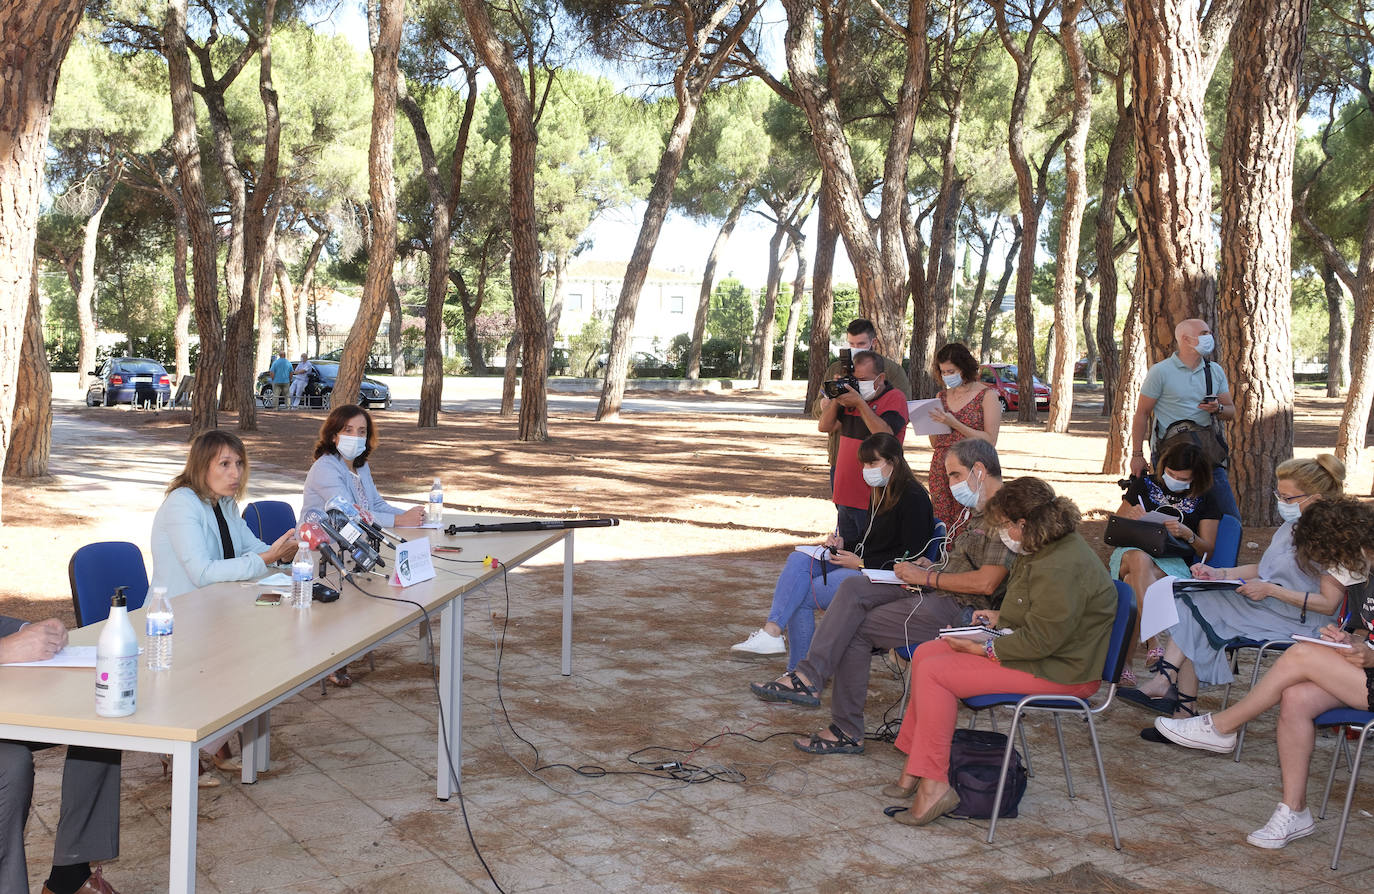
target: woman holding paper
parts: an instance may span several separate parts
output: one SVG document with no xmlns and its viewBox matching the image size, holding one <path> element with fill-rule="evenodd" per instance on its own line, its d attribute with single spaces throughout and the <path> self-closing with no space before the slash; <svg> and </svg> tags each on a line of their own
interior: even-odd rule
<svg viewBox="0 0 1374 894">
<path fill-rule="evenodd" d="M 858 454 L 870 492 L 870 523 L 857 543 L 845 543 L 832 533 L 824 543 L 827 553 L 818 556 L 812 548 L 790 554 L 776 583 L 769 615 L 764 626 L 730 649 L 735 654 L 771 655 L 788 652 L 787 675 L 768 686 L 776 688 L 780 700 L 796 701 L 799 694 L 805 704 L 820 704 L 814 693 L 791 672 L 807 654 L 815 628 L 814 610 L 827 608 L 843 580 L 863 574 L 864 569 L 888 569 L 899 560 L 922 555 L 933 537 L 934 522 L 928 493 L 915 478 L 903 456 L 901 444 L 892 434 L 881 432 L 868 436 L 859 446 Z M 905 592 L 893 585 L 894 600 Z M 789 633 L 785 643 L 782 634 L 785 629 Z"/>
<path fill-rule="evenodd" d="M 1350 497 L 1314 501 L 1292 534 L 1297 565 L 1349 588 L 1353 617 L 1346 632 L 1334 623 L 1320 628 L 1319 639 L 1337 646 L 1299 643 L 1285 651 L 1245 698 L 1219 713 L 1179 719 L 1156 718 L 1155 729 L 1165 738 L 1182 746 L 1226 754 L 1234 749 L 1239 728 L 1277 704 L 1281 707 L 1276 731 L 1283 797 L 1265 826 L 1247 835 L 1248 844 L 1273 850 L 1314 832 L 1314 822 L 1306 806 L 1306 790 L 1315 739 L 1314 718 L 1328 710 L 1345 706 L 1374 712 L 1374 587 L 1368 579 L 1370 560 L 1374 555 L 1374 508 Z"/>
<path fill-rule="evenodd" d="M 953 444 L 966 438 L 977 438 L 996 445 L 1002 415 L 996 392 L 977 380 L 978 363 L 964 344 L 953 342 L 943 346 L 936 354 L 934 368 L 936 378 L 942 381 L 943 387 L 939 394 L 940 408 L 930 410 L 930 419 L 950 427 L 950 433 L 928 436 L 933 450 L 928 481 L 935 517 L 952 530 L 964 507 L 953 497 L 945 470 L 945 455 Z"/>
<path fill-rule="evenodd" d="M 922 643 L 911 657 L 911 699 L 895 745 L 909 756 L 899 782 L 883 789 L 885 797 L 913 799 L 909 809 L 893 817 L 902 824 L 923 826 L 953 809 L 960 801 L 948 781 L 950 746 L 961 699 L 980 694 L 1008 692 L 1088 697 L 1098 690 L 1117 607 L 1116 588 L 1093 550 L 1075 530 L 1081 516 L 1076 505 L 1038 478 L 1024 477 L 1006 482 L 985 504 L 985 521 L 1016 555 L 1000 611 L 975 611 L 974 619 L 1012 632 L 985 642 L 972 639 L 942 638 Z"/>
<path fill-rule="evenodd" d="M 1330 453 L 1311 459 L 1291 459 L 1278 465 L 1275 497 L 1279 514 L 1285 519 L 1257 564 L 1222 569 L 1195 563 L 1184 576 L 1205 580 L 1242 580 L 1238 589 L 1175 595 L 1179 621 L 1169 629 L 1171 641 L 1156 665 L 1157 675 L 1139 689 L 1146 707 L 1175 716 L 1192 716 L 1199 680 L 1209 684 L 1224 684 L 1233 680 L 1225 645 L 1236 639 L 1285 639 L 1294 633 L 1313 635 L 1336 618 L 1344 599 L 1344 589 L 1331 574 L 1314 574 L 1298 555 L 1294 545 L 1295 534 L 1310 508 L 1341 496 L 1345 471 L 1342 463 Z M 1156 741 L 1148 729 L 1144 737 Z"/>
</svg>

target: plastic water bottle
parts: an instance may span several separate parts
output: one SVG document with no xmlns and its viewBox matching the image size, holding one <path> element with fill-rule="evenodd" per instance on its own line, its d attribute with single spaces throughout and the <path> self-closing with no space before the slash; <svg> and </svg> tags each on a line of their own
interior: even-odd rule
<svg viewBox="0 0 1374 894">
<path fill-rule="evenodd" d="M 136 709 L 138 658 L 138 643 L 127 613 L 126 587 L 117 587 L 111 601 L 111 610 L 97 643 L 95 707 L 98 716 L 117 717 L 133 714 Z"/>
<path fill-rule="evenodd" d="M 444 516 L 443 493 L 441 479 L 437 477 L 433 479 L 427 510 L 426 523 L 441 524 Z"/>
<path fill-rule="evenodd" d="M 146 636 L 144 652 L 146 668 L 153 671 L 169 670 L 172 666 L 174 622 L 173 610 L 167 597 L 165 587 L 155 587 L 147 603 L 145 616 L 146 626 Z"/>
<path fill-rule="evenodd" d="M 309 608 L 313 599 L 314 567 L 313 558 L 307 541 L 302 540 L 292 564 L 292 585 L 291 604 L 296 608 Z"/>
</svg>

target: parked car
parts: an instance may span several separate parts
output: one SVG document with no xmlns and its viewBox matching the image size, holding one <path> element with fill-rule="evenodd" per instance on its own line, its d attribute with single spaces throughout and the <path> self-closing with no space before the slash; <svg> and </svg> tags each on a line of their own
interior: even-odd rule
<svg viewBox="0 0 1374 894">
<path fill-rule="evenodd" d="M 315 357 L 311 362 L 313 369 L 304 391 L 306 406 L 329 408 L 332 402 L 332 394 L 338 374 L 338 362 Z M 391 398 L 388 386 L 372 378 L 364 377 L 356 403 L 362 407 L 377 406 L 387 410 L 390 406 Z M 272 408 L 274 396 L 270 372 L 261 372 L 257 378 L 257 388 L 260 401 L 264 408 Z"/>
<path fill-rule="evenodd" d="M 1013 364 L 986 364 L 980 367 L 979 379 L 996 390 L 1003 411 L 1019 409 L 1018 372 L 1017 366 Z M 1037 377 L 1033 377 L 1033 388 L 1037 410 L 1049 410 L 1050 389 Z"/>
<path fill-rule="evenodd" d="M 89 373 L 98 380 L 89 386 L 86 396 L 86 405 L 91 406 L 101 405 L 108 406 L 121 403 L 138 404 L 169 404 L 171 400 L 170 376 L 162 365 L 149 358 L 118 357 L 108 359 L 101 364 L 98 369 Z"/>
<path fill-rule="evenodd" d="M 670 364 L 666 360 L 648 352 L 633 352 L 629 358 L 627 378 L 669 378 L 681 374 Z M 594 377 L 603 377 L 608 355 L 604 353 L 588 360 L 584 375 Z"/>
<path fill-rule="evenodd" d="M 1086 378 L 1088 363 L 1087 358 L 1083 357 L 1076 361 L 1074 365 L 1073 374 L 1074 378 Z M 1095 371 L 1094 375 L 1099 381 L 1103 376 L 1102 362 L 1099 358 L 1095 363 Z"/>
</svg>

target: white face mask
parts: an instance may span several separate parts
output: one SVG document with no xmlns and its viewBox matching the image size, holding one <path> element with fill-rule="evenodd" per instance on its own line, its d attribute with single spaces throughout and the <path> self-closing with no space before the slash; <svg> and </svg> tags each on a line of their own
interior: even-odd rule
<svg viewBox="0 0 1374 894">
<path fill-rule="evenodd" d="M 1203 355 L 1208 355 L 1213 352 L 1215 345 L 1214 335 L 1210 334 L 1206 334 L 1198 337 L 1197 351 Z"/>
<path fill-rule="evenodd" d="M 969 477 L 951 487 L 951 494 L 958 504 L 974 510 L 978 503 L 978 497 L 983 483 L 981 479 L 977 490 L 972 489 L 969 484 Z"/>
<path fill-rule="evenodd" d="M 999 537 L 1007 548 L 1007 549 L 1016 554 L 1022 554 L 1021 541 L 1012 538 L 1004 527 L 1003 528 L 998 531 Z"/>
<path fill-rule="evenodd" d="M 340 455 L 350 461 L 354 459 L 366 449 L 366 438 L 362 436 L 339 435 L 337 443 L 337 449 Z"/>
<path fill-rule="evenodd" d="M 863 477 L 866 483 L 871 487 L 881 487 L 886 485 L 890 478 L 890 470 L 885 467 L 876 467 L 864 466 L 862 470 Z"/>
<path fill-rule="evenodd" d="M 1301 517 L 1302 511 L 1302 507 L 1300 502 L 1294 503 L 1288 503 L 1281 500 L 1277 500 L 1277 511 L 1281 518 L 1285 522 L 1292 522 L 1296 521 Z"/>
<path fill-rule="evenodd" d="M 865 381 L 861 380 L 858 382 L 859 388 L 859 392 L 862 398 L 866 401 L 871 400 L 875 395 L 877 391 L 877 381 Z"/>
<path fill-rule="evenodd" d="M 1167 490 L 1173 493 L 1180 493 L 1188 490 L 1191 486 L 1191 482 L 1187 481 L 1182 481 L 1172 476 L 1167 471 L 1162 474 L 1162 482 Z"/>
<path fill-rule="evenodd" d="M 1362 583 L 1367 580 L 1367 571 L 1352 571 L 1341 565 L 1326 571 L 1344 587 L 1349 587 L 1356 584 Z"/>
<path fill-rule="evenodd" d="M 952 389 L 962 384 L 963 380 L 962 374 L 957 373 L 953 374 L 947 375 L 942 375 L 942 379 L 944 384 L 947 389 Z"/>
</svg>

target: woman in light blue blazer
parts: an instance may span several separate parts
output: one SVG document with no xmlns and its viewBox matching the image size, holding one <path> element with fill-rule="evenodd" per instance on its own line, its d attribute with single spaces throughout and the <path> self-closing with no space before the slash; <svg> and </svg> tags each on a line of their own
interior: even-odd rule
<svg viewBox="0 0 1374 894">
<path fill-rule="evenodd" d="M 382 528 L 419 526 L 424 520 L 424 507 L 420 506 L 404 509 L 389 504 L 380 495 L 374 483 L 367 460 L 376 446 L 376 430 L 371 416 L 364 408 L 350 404 L 335 407 L 321 426 L 313 454 L 315 460 L 306 478 L 302 503 L 302 517 L 312 509 L 324 511 L 331 498 L 341 497 L 371 515 L 373 522 Z"/>
<path fill-rule="evenodd" d="M 165 587 L 170 598 L 198 588 L 225 581 L 251 580 L 267 575 L 267 564 L 293 557 L 295 529 L 288 530 L 270 546 L 254 536 L 242 520 L 236 502 L 246 492 L 249 475 L 247 455 L 242 441 L 234 434 L 216 429 L 199 434 L 192 442 L 183 471 L 168 485 L 166 498 L 154 517 L 151 535 L 153 570 L 150 587 Z M 235 769 L 226 739 L 208 744 L 205 750 L 212 751 L 215 764 L 222 769 Z"/>
</svg>

